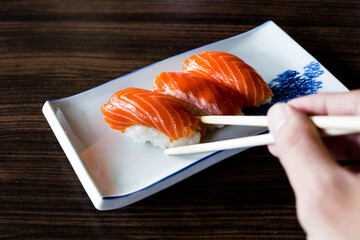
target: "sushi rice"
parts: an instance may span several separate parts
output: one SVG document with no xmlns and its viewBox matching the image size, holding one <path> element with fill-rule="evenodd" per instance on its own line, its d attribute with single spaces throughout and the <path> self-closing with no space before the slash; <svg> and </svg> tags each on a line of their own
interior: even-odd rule
<svg viewBox="0 0 360 240">
<path fill-rule="evenodd" d="M 157 146 L 163 149 L 168 148 L 187 145 L 200 143 L 201 133 L 195 129 L 193 134 L 189 136 L 185 136 L 180 138 L 176 140 L 170 141 L 170 138 L 166 135 L 158 130 L 157 129 L 140 125 L 134 125 L 127 128 L 124 133 L 126 136 L 132 138 L 135 142 L 144 143 L 149 142 L 156 146 Z"/>
</svg>

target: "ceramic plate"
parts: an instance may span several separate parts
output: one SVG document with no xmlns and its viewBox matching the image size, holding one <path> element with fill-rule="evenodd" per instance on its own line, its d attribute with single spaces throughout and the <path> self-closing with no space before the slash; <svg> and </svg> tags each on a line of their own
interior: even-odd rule
<svg viewBox="0 0 360 240">
<path fill-rule="evenodd" d="M 170 156 L 164 155 L 162 150 L 149 144 L 139 144 L 124 136 L 119 131 L 111 130 L 104 121 L 100 109 L 101 105 L 107 102 L 114 92 L 129 87 L 136 87 L 151 90 L 154 77 L 165 71 L 181 71 L 182 65 L 185 59 L 199 52 L 213 50 L 228 52 L 241 58 L 256 69 L 264 78 L 275 94 L 273 102 L 285 101 L 298 96 L 320 92 L 338 92 L 347 90 L 338 80 L 272 21 L 268 21 L 252 30 L 230 38 L 192 50 L 159 62 L 111 81 L 82 93 L 62 99 L 47 101 L 43 107 L 43 112 L 67 157 L 95 207 L 100 210 L 119 208 L 135 202 L 170 186 L 218 162 L 244 150 L 240 149 L 179 156 Z M 205 142 L 253 135 L 265 130 L 252 127 L 243 127 L 228 126 L 212 132 L 201 141 Z M 256 110 L 256 114 L 266 113 L 266 106 Z"/>
</svg>

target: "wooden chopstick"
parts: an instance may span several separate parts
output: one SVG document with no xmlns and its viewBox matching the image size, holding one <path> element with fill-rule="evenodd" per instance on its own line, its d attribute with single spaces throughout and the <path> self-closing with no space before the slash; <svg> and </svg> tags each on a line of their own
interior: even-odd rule
<svg viewBox="0 0 360 240">
<path fill-rule="evenodd" d="M 165 154 L 170 155 L 189 154 L 194 153 L 207 152 L 211 152 L 215 151 L 232 149 L 239 148 L 243 148 L 248 147 L 265 145 L 270 144 L 274 142 L 274 140 L 271 134 L 264 134 L 262 135 L 245 137 L 227 140 L 205 143 L 191 145 L 176 147 L 163 150 Z"/>
<path fill-rule="evenodd" d="M 254 136 L 245 137 L 227 140 L 217 141 L 213 142 L 190 145 L 165 149 L 164 153 L 168 155 L 175 155 L 196 153 L 207 152 L 212 152 L 222 150 L 227 150 L 231 149 L 251 147 L 271 144 L 274 143 L 274 137 L 269 133 L 265 134 Z M 322 135 L 325 136 L 337 136 L 347 134 L 357 133 L 360 132 L 359 130 L 327 129 Z"/>
<path fill-rule="evenodd" d="M 274 139 L 272 135 L 270 134 L 265 134 L 220 141 L 198 144 L 184 146 L 166 149 L 164 154 L 170 155 L 187 154 L 205 152 L 209 152 L 239 148 L 243 148 L 257 146 L 266 145 L 274 143 Z M 356 133 L 360 133 L 360 117 L 354 116 L 314 116 L 310 118 L 318 128 L 323 136 L 335 136 Z M 210 124 L 235 125 L 256 126 L 260 126 L 264 127 L 267 126 L 267 116 L 203 116 L 198 118 L 200 118 L 202 122 Z"/>
<path fill-rule="evenodd" d="M 267 116 L 245 116 L 241 115 L 237 116 L 215 116 L 199 116 L 198 118 L 204 123 L 210 124 L 229 125 L 253 126 L 266 127 L 268 126 Z M 323 129 L 331 128 L 335 129 L 339 129 L 360 130 L 360 116 L 311 116 L 310 118 L 317 127 Z"/>
</svg>

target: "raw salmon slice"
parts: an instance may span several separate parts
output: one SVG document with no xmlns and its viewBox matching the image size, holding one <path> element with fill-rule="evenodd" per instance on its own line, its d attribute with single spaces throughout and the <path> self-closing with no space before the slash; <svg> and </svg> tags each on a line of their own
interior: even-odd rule
<svg viewBox="0 0 360 240">
<path fill-rule="evenodd" d="M 111 128 L 125 132 L 127 128 L 135 125 L 139 125 L 156 129 L 169 137 L 170 141 L 176 140 L 185 136 L 189 136 L 197 132 L 203 133 L 203 128 L 200 121 L 189 112 L 186 109 L 181 101 L 170 96 L 138 88 L 128 88 L 117 92 L 113 95 L 107 103 L 101 106 L 101 110 L 105 121 L 109 124 Z"/>
<path fill-rule="evenodd" d="M 243 106 L 243 101 L 237 97 L 234 91 L 218 85 L 218 84 L 203 77 L 197 76 L 182 72 L 163 72 L 154 79 L 153 91 L 156 92 L 169 95 L 188 103 L 190 106 L 188 109 L 197 115 L 233 115 L 242 114 L 241 110 Z"/>
<path fill-rule="evenodd" d="M 244 101 L 244 107 L 259 106 L 264 101 L 271 98 L 273 94 L 271 90 L 258 72 L 238 57 L 228 53 L 217 51 L 207 51 L 192 56 L 184 62 L 182 71 L 194 75 L 206 78 L 218 84 L 229 88 L 237 92 L 239 97 Z"/>
</svg>

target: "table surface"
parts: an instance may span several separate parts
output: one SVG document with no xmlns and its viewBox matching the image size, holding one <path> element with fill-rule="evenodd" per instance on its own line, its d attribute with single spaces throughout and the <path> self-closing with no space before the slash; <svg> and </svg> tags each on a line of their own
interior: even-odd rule
<svg viewBox="0 0 360 240">
<path fill-rule="evenodd" d="M 0 5 L 0 100 L 0 239 L 7 239 L 167 239 L 304 239 L 305 235 L 297 220 L 293 193 L 278 160 L 269 154 L 265 146 L 247 150 L 221 162 L 175 185 L 127 207 L 110 211 L 99 211 L 94 208 L 40 110 L 46 100 L 63 98 L 81 92 L 148 65 L 194 48 L 242 33 L 272 19 L 350 89 L 359 88 L 360 62 L 359 1 L 320 1 L 238 1 L 232 0 L 220 1 L 208 0 L 164 1 L 68 0 L 1 0 Z"/>
</svg>

